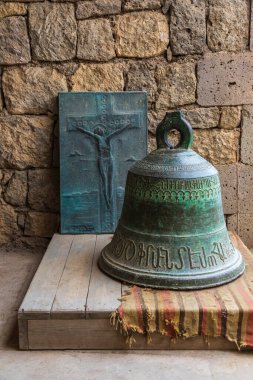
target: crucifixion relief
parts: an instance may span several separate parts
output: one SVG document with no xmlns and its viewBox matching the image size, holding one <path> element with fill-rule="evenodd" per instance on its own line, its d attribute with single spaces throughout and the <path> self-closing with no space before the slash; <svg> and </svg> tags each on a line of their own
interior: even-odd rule
<svg viewBox="0 0 253 380">
<path fill-rule="evenodd" d="M 107 229 L 113 229 L 116 218 L 116 206 L 117 188 L 115 185 L 115 167 L 117 159 L 113 150 L 113 141 L 117 142 L 117 137 L 119 137 L 123 144 L 127 147 L 129 143 L 123 132 L 127 130 L 140 127 L 140 112 L 128 111 L 120 111 L 115 109 L 113 97 L 108 94 L 96 94 L 96 112 L 90 113 L 86 113 L 82 115 L 68 116 L 67 130 L 70 132 L 78 132 L 86 136 L 97 145 L 97 164 L 100 181 L 100 220 L 103 225 L 102 230 Z M 133 161 L 135 160 L 135 155 L 131 154 Z"/>
<path fill-rule="evenodd" d="M 106 135 L 106 126 L 97 124 L 97 125 L 93 133 L 80 127 L 76 128 L 81 132 L 86 134 L 94 138 L 97 144 L 98 148 L 98 163 L 101 180 L 102 184 L 102 188 L 106 203 L 107 207 L 111 209 L 113 198 L 112 200 L 113 192 L 112 190 L 113 186 L 113 169 L 114 169 L 112 152 L 111 151 L 111 139 L 117 135 L 123 132 L 127 128 L 133 127 L 129 124 L 113 132 L 109 135 Z"/>
</svg>

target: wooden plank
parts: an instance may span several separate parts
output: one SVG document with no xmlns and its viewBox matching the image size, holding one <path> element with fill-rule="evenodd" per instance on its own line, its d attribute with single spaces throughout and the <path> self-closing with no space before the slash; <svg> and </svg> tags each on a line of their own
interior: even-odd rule
<svg viewBox="0 0 253 380">
<path fill-rule="evenodd" d="M 51 312 L 51 318 L 62 319 L 81 318 L 85 318 L 85 311 L 91 272 L 92 264 L 96 241 L 96 235 L 75 235 L 66 263 L 63 274 L 60 281 L 53 304 Z"/>
<path fill-rule="evenodd" d="M 28 320 L 23 319 L 19 319 L 18 321 L 19 337 L 19 347 L 21 350 L 25 350 L 29 349 L 28 338 Z"/>
<path fill-rule="evenodd" d="M 121 283 L 112 279 L 100 271 L 97 265 L 98 258 L 103 247 L 111 241 L 112 235 L 98 235 L 96 245 L 94 258 L 91 275 L 91 278 L 88 295 L 86 311 L 86 318 L 108 318 L 111 312 L 115 310 L 120 304 L 119 300 L 121 297 Z"/>
<path fill-rule="evenodd" d="M 90 320 L 83 320 L 32 320 L 28 321 L 28 329 L 29 349 L 116 349 L 130 349 L 126 342 L 126 338 L 121 334 L 109 325 L 109 320 L 104 319 Z M 196 350 L 237 350 L 236 344 L 228 341 L 224 338 L 210 338 L 207 342 L 204 338 L 200 337 L 185 339 L 179 338 L 174 342 L 170 341 L 168 337 L 163 336 L 160 334 L 152 334 L 152 341 L 149 345 L 145 336 L 138 334 L 133 335 L 136 341 L 131 348 L 135 350 L 142 349 L 149 349 L 183 350 L 187 349 Z"/>
<path fill-rule="evenodd" d="M 73 239 L 73 235 L 63 235 L 55 234 L 52 239 L 37 271 L 22 303 L 19 310 L 19 318 L 50 318 L 50 313 L 55 296 L 65 265 Z"/>
</svg>

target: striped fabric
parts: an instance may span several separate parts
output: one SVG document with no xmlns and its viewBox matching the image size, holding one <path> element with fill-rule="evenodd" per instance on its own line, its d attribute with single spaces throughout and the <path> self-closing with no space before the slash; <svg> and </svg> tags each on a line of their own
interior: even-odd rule
<svg viewBox="0 0 253 380">
<path fill-rule="evenodd" d="M 237 236 L 231 233 L 231 239 L 236 247 L 238 247 L 244 257 L 246 266 L 246 270 L 243 276 L 230 284 L 211 289 L 195 291 L 181 291 L 159 290 L 146 289 L 135 286 L 127 289 L 122 298 L 121 304 L 113 316 L 113 323 L 119 323 L 123 331 L 130 337 L 134 331 L 143 334 L 147 334 L 148 338 L 152 340 L 152 333 L 158 332 L 173 339 L 180 337 L 188 338 L 196 336 L 211 337 L 223 337 L 236 343 L 238 348 L 245 347 L 253 347 L 253 256 L 250 252 Z"/>
</svg>

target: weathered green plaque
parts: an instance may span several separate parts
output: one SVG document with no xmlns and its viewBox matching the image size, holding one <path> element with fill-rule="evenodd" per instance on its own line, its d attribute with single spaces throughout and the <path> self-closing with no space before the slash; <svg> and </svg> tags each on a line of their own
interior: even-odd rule
<svg viewBox="0 0 253 380">
<path fill-rule="evenodd" d="M 114 232 L 123 204 L 125 183 L 128 170 L 136 161 L 141 159 L 147 154 L 147 95 L 143 92 L 95 92 L 67 93 L 59 93 L 60 135 L 61 208 L 61 232 L 74 234 L 85 233 L 109 233 Z"/>
</svg>

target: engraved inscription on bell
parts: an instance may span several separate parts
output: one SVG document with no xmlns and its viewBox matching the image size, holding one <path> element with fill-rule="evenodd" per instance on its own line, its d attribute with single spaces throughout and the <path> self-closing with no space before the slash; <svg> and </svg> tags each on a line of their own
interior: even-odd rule
<svg viewBox="0 0 253 380">
<path fill-rule="evenodd" d="M 147 122 L 146 118 L 147 108 L 146 94 L 142 92 L 99 93 L 95 92 L 87 93 L 60 93 L 59 97 L 60 119 L 60 149 L 61 171 L 61 233 L 99 233 L 114 232 L 123 205 L 125 182 L 128 169 L 132 166 L 135 161 L 143 158 L 147 151 Z"/>
<path fill-rule="evenodd" d="M 186 268 L 194 273 L 206 268 L 219 267 L 219 265 L 223 265 L 227 260 L 237 254 L 232 244 L 225 242 L 222 240 L 214 241 L 207 245 L 206 242 L 199 246 L 199 250 L 188 245 L 178 245 L 172 248 L 172 240 L 169 247 L 168 241 L 157 244 L 150 242 L 139 242 L 129 239 L 124 239 L 124 236 L 119 233 L 112 243 L 111 247 L 114 256 L 123 266 L 126 261 L 130 267 L 132 264 L 135 268 L 152 270 L 159 269 L 160 272 L 169 273 L 170 271 L 175 272 L 183 270 Z M 186 239 L 185 244 L 189 243 Z"/>
</svg>

